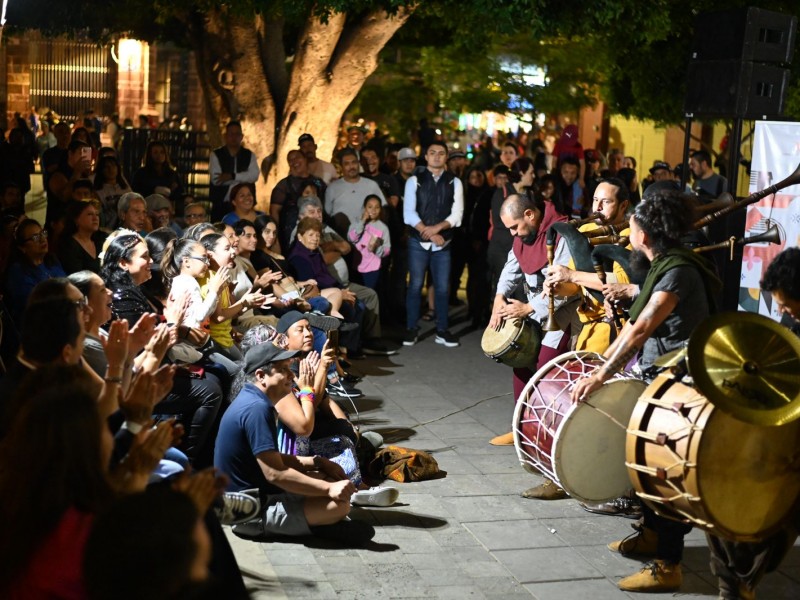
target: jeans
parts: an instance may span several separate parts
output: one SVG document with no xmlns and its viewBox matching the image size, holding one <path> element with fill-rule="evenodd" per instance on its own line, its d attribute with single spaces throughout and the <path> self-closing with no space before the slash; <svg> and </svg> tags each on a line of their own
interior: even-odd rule
<svg viewBox="0 0 800 600">
<path fill-rule="evenodd" d="M 381 273 L 380 269 L 373 272 L 361 273 L 363 285 L 371 289 L 377 290 L 378 284 L 380 277 Z"/>
<path fill-rule="evenodd" d="M 451 256 L 449 246 L 437 251 L 425 250 L 418 239 L 410 238 L 408 244 L 409 284 L 406 303 L 407 307 L 407 327 L 411 329 L 416 328 L 420 316 L 421 292 L 426 272 L 430 267 L 435 292 L 434 301 L 436 316 L 436 331 L 444 331 L 448 329 L 448 292 Z"/>
</svg>

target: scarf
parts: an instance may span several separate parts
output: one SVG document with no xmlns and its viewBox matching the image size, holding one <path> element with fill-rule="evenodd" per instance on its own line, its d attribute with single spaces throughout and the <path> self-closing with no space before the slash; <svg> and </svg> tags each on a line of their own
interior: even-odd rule
<svg viewBox="0 0 800 600">
<path fill-rule="evenodd" d="M 684 247 L 678 247 L 669 250 L 653 260 L 644 283 L 638 296 L 629 310 L 631 320 L 635 321 L 641 313 L 648 302 L 656 285 L 669 270 L 682 266 L 688 266 L 696 269 L 703 280 L 710 313 L 714 314 L 717 310 L 715 297 L 722 288 L 722 283 L 717 276 L 709 267 L 705 259 L 698 254 Z"/>
<path fill-rule="evenodd" d="M 553 202 L 545 201 L 545 211 L 534 242 L 530 244 L 525 244 L 521 237 L 515 236 L 513 240 L 512 250 L 521 267 L 522 272 L 529 275 L 539 272 L 548 264 L 546 242 L 546 232 L 553 223 L 566 221 L 567 217 L 558 213 Z"/>
</svg>

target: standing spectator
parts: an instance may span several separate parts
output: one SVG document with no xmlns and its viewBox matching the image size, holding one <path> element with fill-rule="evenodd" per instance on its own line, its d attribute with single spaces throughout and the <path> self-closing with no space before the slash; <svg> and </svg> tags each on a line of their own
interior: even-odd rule
<svg viewBox="0 0 800 600">
<path fill-rule="evenodd" d="M 271 195 L 270 206 L 270 215 L 278 225 L 280 249 L 287 254 L 291 240 L 291 233 L 297 224 L 299 211 L 298 204 L 306 189 L 309 185 L 313 185 L 316 191 L 315 196 L 324 197 L 326 186 L 322 180 L 310 174 L 307 159 L 301 150 L 292 150 L 287 153 L 287 159 L 290 170 L 289 175 L 277 183 Z"/>
<path fill-rule="evenodd" d="M 310 174 L 320 179 L 327 185 L 339 177 L 338 173 L 335 167 L 332 163 L 319 159 L 316 154 L 318 147 L 312 135 L 308 133 L 304 133 L 299 137 L 298 142 L 299 149 L 306 157 Z"/>
<path fill-rule="evenodd" d="M 59 242 L 58 256 L 65 272 L 71 274 L 79 271 L 88 270 L 98 274 L 100 270 L 100 261 L 99 257 L 105 237 L 99 230 L 100 220 L 100 203 L 94 199 L 89 201 L 71 201 L 67 206 L 65 213 L 65 226 Z"/>
<path fill-rule="evenodd" d="M 339 161 L 342 167 L 343 177 L 331 183 L 325 194 L 325 212 L 333 218 L 335 230 L 342 236 L 346 236 L 349 227 L 360 220 L 364 199 L 369 195 L 373 194 L 379 197 L 383 205 L 387 204 L 385 197 L 377 183 L 369 179 L 362 177 L 359 173 L 359 157 L 355 150 L 347 147 L 339 152 Z"/>
<path fill-rule="evenodd" d="M 374 195 L 369 195 L 364 201 L 364 207 L 362 219 L 349 227 L 348 238 L 362 255 L 357 268 L 362 277 L 364 285 L 376 291 L 381 270 L 382 259 L 390 254 L 391 248 L 391 238 L 388 228 L 381 219 L 381 199 Z"/>
<path fill-rule="evenodd" d="M 112 156 L 102 156 L 96 163 L 94 178 L 93 189 L 101 204 L 101 227 L 111 230 L 116 228 L 118 221 L 118 202 L 122 195 L 132 191 L 130 186 L 121 171 L 117 158 Z"/>
<path fill-rule="evenodd" d="M 618 171 L 623 168 L 624 154 L 622 150 L 617 148 L 613 148 L 608 152 L 607 159 L 607 167 L 603 172 L 603 178 L 616 177 Z"/>
<path fill-rule="evenodd" d="M 66 166 L 67 162 L 68 150 L 71 139 L 70 127 L 68 123 L 61 121 L 53 126 L 52 131 L 56 141 L 56 144 L 42 153 L 40 162 L 43 178 L 43 183 L 45 190 L 49 190 L 49 177 L 61 167 Z"/>
<path fill-rule="evenodd" d="M 42 121 L 41 124 L 40 134 L 37 138 L 38 153 L 41 158 L 47 150 L 56 146 L 57 142 L 56 138 L 52 131 L 48 121 Z"/>
<path fill-rule="evenodd" d="M 578 127 L 574 124 L 569 124 L 564 129 L 559 139 L 555 145 L 552 154 L 556 161 L 556 168 L 560 168 L 564 158 L 570 157 L 577 161 L 579 168 L 579 175 L 578 180 L 583 181 L 585 170 L 585 161 L 584 150 L 578 138 Z"/>
<path fill-rule="evenodd" d="M 444 142 L 435 141 L 430 144 L 426 155 L 427 167 L 418 169 L 406 184 L 404 200 L 404 220 L 410 228 L 411 236 L 409 240 L 409 264 L 410 278 L 407 299 L 407 329 L 404 345 L 414 345 L 418 339 L 418 322 L 420 315 L 421 291 L 426 271 L 431 268 L 435 293 L 436 327 L 436 342 L 447 347 L 458 347 L 459 341 L 448 331 L 448 289 L 450 269 L 450 254 L 449 241 L 452 236 L 452 229 L 461 225 L 463 210 L 463 188 L 460 181 L 452 174 L 445 171 L 448 149 Z"/>
<path fill-rule="evenodd" d="M 9 134 L 8 141 L 0 145 L 0 181 L 14 181 L 19 187 L 23 196 L 31 189 L 31 175 L 34 171 L 34 162 L 37 156 L 36 144 L 35 140 L 29 145 L 26 141 L 26 134 L 31 134 L 22 120 L 23 125 L 12 129 Z"/>
<path fill-rule="evenodd" d="M 564 157 L 560 162 L 558 174 L 560 175 L 559 192 L 561 197 L 566 205 L 566 210 L 571 211 L 572 216 L 580 218 L 587 216 L 588 210 L 584 201 L 584 191 L 580 184 L 580 180 L 579 176 L 581 167 L 577 159 L 570 155 Z M 569 216 L 570 212 L 565 213 Z M 564 214 L 560 209 L 560 213 Z"/>
<path fill-rule="evenodd" d="M 486 255 L 488 247 L 488 237 L 491 205 L 492 189 L 487 183 L 485 174 L 480 168 L 474 167 L 467 173 L 467 184 L 464 196 L 464 212 L 463 221 L 466 229 L 468 278 L 467 285 L 467 303 L 474 327 L 479 329 L 483 327 L 488 320 L 489 304 L 489 291 L 486 278 L 487 266 Z"/>
<path fill-rule="evenodd" d="M 183 193 L 183 187 L 180 176 L 170 162 L 168 150 L 164 143 L 159 141 L 151 141 L 147 146 L 142 166 L 134 174 L 131 184 L 133 190 L 144 197 L 157 193 L 167 196 L 176 204 L 176 210 L 183 209 L 180 205 Z"/>
<path fill-rule="evenodd" d="M 356 124 L 351 124 L 347 129 L 347 148 L 354 151 L 360 164 L 361 157 L 361 153 L 364 147 L 365 135 L 368 131 L 363 127 Z"/>
<path fill-rule="evenodd" d="M 694 192 L 705 202 L 718 198 L 727 187 L 727 182 L 726 178 L 714 172 L 711 163 L 711 159 L 709 153 L 704 150 L 697 150 L 692 153 L 690 158 L 689 165 L 694 178 Z"/>
<path fill-rule="evenodd" d="M 500 162 L 510 169 L 513 163 L 519 156 L 519 152 L 515 143 L 511 141 L 506 141 L 503 145 L 500 154 Z"/>
<path fill-rule="evenodd" d="M 210 156 L 209 173 L 211 183 L 210 188 L 210 198 L 212 205 L 211 217 L 215 222 L 219 220 L 229 211 L 226 205 L 230 200 L 230 193 L 234 185 L 242 182 L 254 184 L 258 180 L 259 172 L 258 160 L 253 152 L 243 147 L 243 135 L 240 121 L 231 121 L 226 125 L 224 137 L 225 145 L 213 150 Z"/>
</svg>

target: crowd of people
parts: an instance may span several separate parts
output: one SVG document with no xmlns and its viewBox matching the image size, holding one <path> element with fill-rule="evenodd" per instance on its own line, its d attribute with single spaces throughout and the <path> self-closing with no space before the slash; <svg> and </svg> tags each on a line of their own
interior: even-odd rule
<svg viewBox="0 0 800 600">
<path fill-rule="evenodd" d="M 44 224 L 25 216 L 24 187 L 4 176 L 0 260 L 5 302 L 0 417 L 0 515 L 8 531 L 0 585 L 3 597 L 212 597 L 221 588 L 227 597 L 244 596 L 244 585 L 219 524 L 250 540 L 275 535 L 368 539 L 364 523 L 347 519 L 351 505 L 390 506 L 399 492 L 368 480 L 363 459 L 381 447 L 381 437 L 352 424 L 345 403 L 362 396 L 349 362 L 367 355 L 391 355 L 399 350 L 383 339 L 381 324 L 393 320 L 404 328 L 403 346 L 419 343 L 421 321 L 434 321 L 435 342 L 449 349 L 460 345 L 447 320 L 466 268 L 466 305 L 475 328 L 498 328 L 516 318 L 540 325 L 552 316 L 558 327 L 543 334 L 537 368 L 571 349 L 592 350 L 608 357 L 605 366 L 574 388 L 578 402 L 637 357 L 637 374 L 651 381 L 656 356 L 680 347 L 698 323 L 714 310 L 720 295 L 713 267 L 684 247 L 695 205 L 715 199 L 727 185 L 703 149 L 692 153 L 693 189 L 680 190 L 680 172 L 657 160 L 640 186 L 635 160 L 614 149 L 606 155 L 580 147 L 575 126 L 567 126 L 549 158 L 539 143 L 527 148 L 511 137 L 478 165 L 434 135 L 418 147 L 369 144 L 360 125 L 347 128 L 347 144 L 328 162 L 318 157 L 314 137 L 303 133 L 286 157 L 290 173 L 272 189 L 268 214 L 256 209 L 260 158 L 244 146 L 241 124 L 232 120 L 225 127 L 224 145 L 211 152 L 209 201 L 187 197 L 163 142 L 150 142 L 141 167 L 127 183 L 113 147 L 99 147 L 90 128 L 59 123 L 51 131 L 55 144 L 40 155 L 48 206 Z M 657 562 L 619 583 L 627 591 L 677 590 L 685 526 L 663 518 L 627 496 L 587 511 L 644 516 L 638 536 L 610 545 L 621 554 L 653 555 Z M 613 259 L 605 282 L 567 236 L 558 236 L 550 258 L 546 231 L 571 219 L 602 225 L 633 249 L 629 265 Z M 126 551 L 147 557 L 152 578 L 127 578 Z M 555 481 L 549 480 L 522 495 L 543 501 L 567 496 Z M 782 278 L 769 290 L 789 307 L 800 298 L 795 288 Z M 515 400 L 534 372 L 521 366 L 512 373 Z M 630 304 L 624 327 L 610 317 Z M 491 440 L 496 445 L 513 444 L 512 433 Z M 124 591 L 113 588 L 115 581 L 132 582 Z M 31 490 L 24 501 L 11 487 Z M 159 519 L 147 518 L 157 504 Z"/>
</svg>

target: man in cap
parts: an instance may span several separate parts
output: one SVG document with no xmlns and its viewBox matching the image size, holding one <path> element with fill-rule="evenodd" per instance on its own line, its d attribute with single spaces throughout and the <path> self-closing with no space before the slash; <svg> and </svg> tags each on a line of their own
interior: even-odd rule
<svg viewBox="0 0 800 600">
<path fill-rule="evenodd" d="M 300 150 L 305 156 L 307 160 L 309 173 L 314 176 L 320 179 L 327 185 L 332 181 L 339 177 L 337 170 L 332 163 L 322 160 L 317 157 L 317 151 L 318 147 L 312 135 L 308 133 L 303 133 L 298 139 L 298 145 Z"/>
<path fill-rule="evenodd" d="M 463 151 L 455 150 L 448 155 L 447 166 L 447 170 L 463 181 L 463 176 L 467 165 L 466 155 Z"/>
<path fill-rule="evenodd" d="M 664 181 L 672 179 L 672 175 L 670 166 L 667 162 L 663 161 L 656 161 L 653 165 L 649 170 L 653 181 Z"/>
<path fill-rule="evenodd" d="M 181 238 L 184 232 L 171 218 L 172 207 L 170 201 L 164 196 L 160 194 L 152 194 L 146 198 L 147 210 L 153 229 L 164 227 L 172 229 Z"/>
<path fill-rule="evenodd" d="M 366 130 L 364 127 L 356 124 L 351 124 L 347 129 L 347 147 L 355 151 L 359 162 L 361 157 L 361 152 L 364 146 Z"/>
<path fill-rule="evenodd" d="M 350 511 L 350 498 L 356 490 L 339 465 L 320 456 L 300 457 L 279 452 L 276 411 L 273 404 L 291 391 L 294 376 L 289 364 L 300 352 L 282 350 L 268 342 L 253 347 L 245 354 L 243 372 L 247 382 L 226 411 L 221 421 L 215 449 L 214 465 L 230 477 L 229 489 L 233 491 L 257 490 L 263 509 L 262 518 L 233 527 L 234 534 L 246 537 L 260 537 L 267 535 L 305 536 L 324 532 L 324 526 L 335 524 L 344 519 Z M 310 378 L 306 373 L 303 389 L 310 388 Z M 309 391 L 302 397 L 313 402 L 314 394 Z"/>
</svg>

